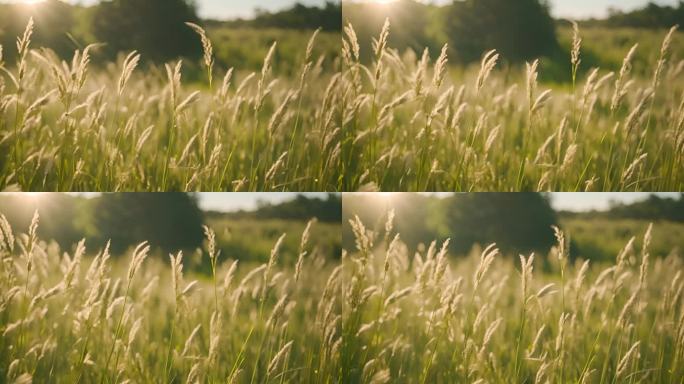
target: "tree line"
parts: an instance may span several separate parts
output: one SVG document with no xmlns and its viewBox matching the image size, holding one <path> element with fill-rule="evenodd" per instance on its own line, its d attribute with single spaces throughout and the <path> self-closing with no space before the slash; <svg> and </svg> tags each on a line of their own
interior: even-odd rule
<svg viewBox="0 0 684 384">
<path fill-rule="evenodd" d="M 196 34 L 186 26 L 184 22 L 204 23 L 198 16 L 196 2 L 189 0 L 104 0 L 91 6 L 73 5 L 60 0 L 46 0 L 38 5 L 16 3 L 0 4 L 0 43 L 4 48 L 5 62 L 11 63 L 16 59 L 15 42 L 25 29 L 29 18 L 34 17 L 35 23 L 33 46 L 50 48 L 63 58 L 71 58 L 75 49 L 82 49 L 91 42 L 101 43 L 94 52 L 94 59 L 113 60 L 122 52 L 139 51 L 146 61 L 160 63 L 181 57 L 195 60 L 202 56 L 202 46 Z M 320 7 L 295 4 L 288 9 L 276 12 L 260 11 L 253 20 L 219 21 L 207 21 L 208 25 L 216 27 L 237 27 L 306 29 L 341 30 L 341 4 L 337 2 L 328 2 Z"/>
<path fill-rule="evenodd" d="M 39 234 L 42 239 L 53 240 L 65 247 L 69 247 L 85 237 L 91 249 L 102 247 L 111 239 L 111 252 L 116 255 L 143 241 L 148 241 L 152 247 L 163 252 L 174 252 L 180 249 L 191 250 L 201 246 L 204 238 L 202 226 L 211 218 L 224 217 L 235 219 L 245 218 L 294 220 L 303 221 L 316 217 L 322 222 L 339 222 L 341 215 L 341 197 L 331 193 L 327 199 L 311 198 L 301 195 L 293 200 L 275 204 L 261 204 L 255 211 L 236 213 L 202 212 L 195 193 L 105 193 L 92 198 L 57 193 L 34 196 L 19 194 L 0 194 L 0 211 L 9 221 L 16 233 L 25 232 L 36 210 L 40 216 Z"/>
</svg>

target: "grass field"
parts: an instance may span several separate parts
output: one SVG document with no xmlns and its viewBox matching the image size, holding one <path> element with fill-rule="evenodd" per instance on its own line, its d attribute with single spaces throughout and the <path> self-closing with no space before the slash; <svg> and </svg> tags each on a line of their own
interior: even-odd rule
<svg viewBox="0 0 684 384">
<path fill-rule="evenodd" d="M 279 259 L 283 264 L 292 266 L 296 263 L 300 246 L 299 237 L 308 223 L 302 221 L 271 219 L 267 220 L 257 219 L 212 218 L 207 220 L 207 224 L 216 231 L 217 248 L 227 257 L 231 256 L 238 257 L 243 260 L 249 260 L 253 262 L 266 262 L 272 246 L 282 234 L 287 234 L 281 245 L 281 254 Z M 311 252 L 318 252 L 324 255 L 331 255 L 338 259 L 341 251 L 341 242 L 340 223 L 317 222 L 311 229 L 310 242 Z"/>
<path fill-rule="evenodd" d="M 358 246 L 344 257 L 344 271 L 341 362 L 344 382 L 443 383 L 465 382 L 474 383 L 638 383 L 679 383 L 684 372 L 684 349 L 682 259 L 678 252 L 670 255 L 653 252 L 648 241 L 657 235 L 657 228 L 637 235 L 641 248 L 629 240 L 609 264 L 578 260 L 569 262 L 567 235 L 557 231 L 558 244 L 545 255 L 501 255 L 494 244 L 475 251 L 466 258 L 451 261 L 447 244 L 432 243 L 427 249 L 407 249 L 389 223 L 382 233 L 369 232 L 360 221 L 353 220 Z"/>
<path fill-rule="evenodd" d="M 298 235 L 297 261 L 292 266 L 281 261 L 282 238 L 275 240 L 264 263 L 244 263 L 218 252 L 213 232 L 208 229 L 205 250 L 201 254 L 212 266 L 209 274 L 198 274 L 187 267 L 186 260 L 195 256 L 179 253 L 163 258 L 156 255 L 143 243 L 123 258 L 111 258 L 106 250 L 89 250 L 84 242 L 62 252 L 54 244 L 41 241 L 35 233 L 40 220 L 35 218 L 26 234 L 20 234 L 1 217 L 0 224 L 0 373 L 3 382 L 145 382 L 310 383 L 333 382 L 338 373 L 340 302 L 337 294 L 340 284 L 339 260 L 332 255 L 314 251 L 317 231 L 308 228 Z"/>
<path fill-rule="evenodd" d="M 359 60 L 360 43 L 367 47 L 368 42 L 358 42 L 351 24 L 345 28 L 343 55 L 345 61 L 344 82 L 342 152 L 346 190 L 421 191 L 427 190 L 454 191 L 670 191 L 684 188 L 682 152 L 684 112 L 681 51 L 682 36 L 674 31 L 660 31 L 657 44 L 653 32 L 646 33 L 619 31 L 606 34 L 604 30 L 593 29 L 570 34 L 567 62 L 561 66 L 552 59 L 530 62 L 526 68 L 498 65 L 498 54 L 493 51 L 483 55 L 481 66 L 467 69 L 449 65 L 446 50 L 432 63 L 427 53 L 398 52 L 386 43 L 393 27 L 387 24 L 376 38 L 372 62 L 367 65 Z M 565 71 L 569 84 L 543 82 L 545 69 L 551 79 L 559 78 L 559 71 Z M 603 69 L 591 70 L 593 64 L 608 66 Z M 560 40 L 568 42 L 567 31 Z M 631 50 L 637 41 L 643 44 Z"/>
<path fill-rule="evenodd" d="M 570 239 L 581 257 L 599 262 L 611 261 L 635 233 L 644 233 L 648 227 L 650 223 L 644 220 L 628 219 L 588 218 L 565 218 L 561 217 L 560 224 L 570 235 Z M 664 256 L 672 252 L 681 253 L 684 249 L 684 224 L 680 223 L 664 221 L 653 222 L 653 231 L 652 240 L 650 245 L 651 253 Z M 635 247 L 642 247 L 641 240 L 637 239 L 635 243 Z"/>
<path fill-rule="evenodd" d="M 217 65 L 224 68 L 238 68 L 244 71 L 259 71 L 263 64 L 263 60 L 273 42 L 278 41 L 275 53 L 273 68 L 276 73 L 295 78 L 299 75 L 303 58 L 302 49 L 311 36 L 312 31 L 301 30 L 240 28 L 220 27 L 209 27 L 206 32 L 213 42 Z M 331 32 L 320 32 L 313 48 L 313 56 L 317 61 L 320 57 L 324 60 L 321 64 L 327 70 L 334 68 L 336 60 L 339 60 L 341 45 L 340 34 Z"/>
<path fill-rule="evenodd" d="M 139 57 L 135 52 L 101 69 L 90 65 L 90 47 L 76 53 L 70 62 L 62 63 L 50 52 L 31 45 L 32 28 L 30 24 L 18 43 L 19 62 L 0 66 L 0 190 L 61 191 L 136 191 L 197 190 L 208 191 L 335 190 L 339 184 L 339 147 L 337 119 L 339 115 L 337 61 L 331 55 L 331 36 L 326 34 L 313 36 L 313 32 L 286 35 L 283 50 L 269 40 L 278 35 L 272 31 L 262 36 L 245 31 L 253 40 L 267 39 L 269 44 L 250 42 L 250 55 L 242 58 L 245 67 L 226 68 L 221 65 L 224 60 L 234 62 L 222 45 L 212 44 L 211 38 L 223 41 L 231 38 L 231 33 L 218 31 L 209 38 L 203 30 L 196 29 L 198 41 L 203 40 L 205 55 L 202 64 L 176 62 L 160 67 L 138 65 Z M 186 74 L 193 75 L 202 72 L 201 79 L 186 80 Z M 253 71 L 256 53 L 260 55 L 258 69 Z M 318 39 L 323 40 L 323 48 L 318 48 Z"/>
</svg>

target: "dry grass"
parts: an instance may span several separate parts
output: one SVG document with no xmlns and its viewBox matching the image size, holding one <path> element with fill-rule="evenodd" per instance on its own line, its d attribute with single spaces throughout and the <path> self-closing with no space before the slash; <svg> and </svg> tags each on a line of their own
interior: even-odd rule
<svg viewBox="0 0 684 384">
<path fill-rule="evenodd" d="M 274 246 L 267 264 L 255 266 L 243 265 L 217 252 L 212 229 L 206 228 L 206 252 L 199 250 L 193 255 L 173 254 L 170 265 L 152 253 L 146 243 L 141 244 L 124 260 L 111 259 L 107 249 L 100 250 L 94 257 L 88 257 L 85 242 L 81 242 L 70 252 L 62 252 L 55 243 L 47 243 L 37 239 L 38 216 L 32 223 L 27 235 L 14 233 L 4 218 L 0 216 L 0 334 L 0 376 L 3 382 L 145 382 L 312 383 L 333 382 L 338 373 L 339 321 L 339 267 L 335 268 L 332 256 L 320 254 L 309 245 L 310 225 L 302 237 L 296 269 L 279 262 L 281 238 Z M 208 278 L 183 269 L 183 258 L 209 258 L 213 274 Z"/>
<path fill-rule="evenodd" d="M 610 266 L 579 260 L 568 260 L 566 235 L 557 230 L 558 245 L 546 255 L 528 255 L 517 258 L 502 256 L 493 244 L 453 263 L 448 260 L 448 242 L 409 250 L 394 233 L 372 233 L 356 218 L 352 223 L 357 241 L 357 249 L 344 258 L 343 341 L 341 356 L 343 382 L 450 383 L 458 382 L 481 383 L 642 383 L 679 383 L 684 372 L 684 310 L 681 254 L 674 252 L 669 255 L 650 254 L 651 225 L 643 236 L 642 247 L 636 249 L 633 237 Z"/>
<path fill-rule="evenodd" d="M 315 32 L 305 50 L 306 40 L 302 42 L 301 67 L 291 75 L 280 78 L 273 70 L 273 48 L 264 59 L 260 73 L 251 73 L 235 68 L 216 68 L 212 42 L 201 27 L 191 24 L 204 48 L 203 67 L 206 81 L 189 85 L 183 81 L 184 62 L 166 64 L 166 69 L 154 67 L 139 68 L 140 56 L 135 52 L 96 70 L 90 63 L 90 55 L 96 45 L 75 53 L 72 62 L 62 62 L 50 51 L 31 47 L 32 22 L 17 44 L 19 61 L 14 65 L 0 63 L 0 189 L 117 191 L 124 190 L 242 191 L 247 190 L 336 190 L 339 185 L 338 76 L 334 57 L 314 56 Z"/>
<path fill-rule="evenodd" d="M 402 54 L 386 45 L 390 29 L 387 22 L 374 44 L 373 62 L 368 66 L 359 60 L 359 44 L 351 24 L 345 27 L 343 49 L 344 67 L 343 128 L 344 135 L 342 149 L 346 190 L 422 191 L 427 190 L 488 191 L 666 191 L 684 189 L 684 85 L 681 79 L 684 62 L 670 46 L 676 35 L 674 28 L 667 33 L 656 57 L 652 57 L 650 74 L 632 74 L 632 63 L 637 47 L 626 53 L 621 70 L 614 72 L 582 67 L 582 33 L 576 26 L 573 33 L 568 70 L 573 82 L 566 87 L 544 85 L 537 80 L 544 64 L 537 61 L 528 63 L 524 72 L 514 66 L 500 68 L 496 51 L 485 53 L 478 71 L 447 68 L 446 46 L 433 65 L 427 51 L 417 55 L 412 50 Z M 589 69 L 585 76 L 580 69 Z"/>
</svg>

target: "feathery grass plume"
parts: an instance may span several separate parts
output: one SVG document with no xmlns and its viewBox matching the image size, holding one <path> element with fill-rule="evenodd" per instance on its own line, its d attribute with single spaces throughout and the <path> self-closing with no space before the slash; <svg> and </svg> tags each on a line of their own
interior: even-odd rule
<svg viewBox="0 0 684 384">
<path fill-rule="evenodd" d="M 360 47 L 357 36 L 351 23 L 349 23 L 344 27 L 345 37 L 346 37 L 343 41 L 343 50 L 344 56 L 347 61 L 347 65 L 351 67 L 354 62 L 358 62 L 360 58 Z"/>
<path fill-rule="evenodd" d="M 22 81 L 26 74 L 28 64 L 26 60 L 29 50 L 29 48 L 34 29 L 34 22 L 33 17 L 30 17 L 26 27 L 22 36 L 18 38 L 16 44 L 18 55 L 18 62 L 17 69 L 18 67 L 17 79 L 20 88 L 22 85 Z"/>
<path fill-rule="evenodd" d="M 307 254 L 307 248 L 309 240 L 312 227 L 317 221 L 317 218 L 311 218 L 307 223 L 302 235 L 299 248 L 299 254 L 297 262 L 296 262 L 294 278 L 295 282 L 299 280 L 302 270 L 304 258 Z"/>
<path fill-rule="evenodd" d="M 387 45 L 388 35 L 389 37 L 390 23 L 389 18 L 386 18 L 384 22 L 380 33 L 377 39 L 373 38 L 372 45 L 374 54 L 376 61 L 380 60 L 384 52 Z M 377 71 L 376 73 L 376 79 L 377 77 Z"/>
<path fill-rule="evenodd" d="M 269 377 L 273 375 L 280 366 L 286 363 L 289 358 L 293 343 L 292 339 L 282 347 L 275 355 L 268 365 L 267 374 Z"/>
<path fill-rule="evenodd" d="M 447 52 L 448 48 L 448 44 L 445 44 L 442 48 L 440 55 L 435 63 L 434 68 L 434 72 L 432 84 L 435 89 L 439 89 L 442 85 L 446 74 L 448 61 Z"/>
<path fill-rule="evenodd" d="M 567 149 L 564 157 L 559 169 L 559 171 L 561 174 L 566 172 L 574 163 L 576 158 L 578 146 L 577 144 L 571 144 Z"/>
<path fill-rule="evenodd" d="M 615 82 L 615 87 L 612 99 L 610 108 L 613 113 L 617 110 L 620 104 L 626 93 L 629 83 L 625 80 L 631 71 L 632 65 L 631 63 L 636 51 L 638 44 L 634 44 L 628 52 L 624 59 L 618 76 Z"/>
<path fill-rule="evenodd" d="M 526 63 L 526 86 L 528 104 L 531 111 L 534 105 L 534 95 L 536 91 L 537 85 L 538 71 L 539 60 L 536 60 L 531 63 Z"/>
<path fill-rule="evenodd" d="M 26 266 L 27 273 L 30 273 L 33 267 L 34 251 L 38 239 L 37 234 L 37 230 L 39 222 L 39 215 L 38 210 L 35 210 L 30 223 L 28 231 L 28 238 L 26 242 L 25 252 Z M 28 274 L 27 279 L 28 281 Z"/>
<path fill-rule="evenodd" d="M 546 324 L 542 324 L 540 328 L 538 330 L 534 338 L 530 348 L 528 352 L 528 357 L 532 357 L 536 355 L 538 349 L 541 343 L 541 338 L 544 333 L 546 329 Z"/>
<path fill-rule="evenodd" d="M 190 22 L 184 23 L 200 36 L 203 50 L 203 58 L 204 64 L 207 70 L 208 78 L 210 89 L 212 85 L 214 60 L 213 53 L 213 49 L 211 41 L 208 37 L 204 29 L 198 25 Z"/>
<path fill-rule="evenodd" d="M 476 94 L 479 94 L 490 75 L 492 71 L 495 67 L 499 58 L 499 54 L 494 50 L 492 50 L 486 53 L 485 53 L 481 61 L 481 65 L 480 70 L 477 77 L 476 84 Z"/>
<path fill-rule="evenodd" d="M 263 282 L 260 301 L 264 302 L 267 286 L 267 285 L 271 276 L 271 272 L 275 265 L 284 239 L 286 235 L 283 233 L 278 239 L 275 244 L 271 250 L 269 259 L 263 274 Z"/>
<path fill-rule="evenodd" d="M 0 246 L 10 253 L 14 251 L 15 238 L 14 237 L 11 226 L 9 222 L 4 215 L 0 214 Z"/>
<path fill-rule="evenodd" d="M 679 26 L 675 25 L 676 26 L 671 27 L 663 41 L 661 46 L 660 53 L 657 63 L 653 78 L 652 87 L 654 90 L 658 87 L 660 80 L 661 75 L 667 60 L 667 57 L 674 33 L 676 32 Z"/>
<path fill-rule="evenodd" d="M 395 213 L 395 211 L 393 207 L 392 209 L 388 210 L 387 213 L 387 217 L 385 223 L 385 241 L 387 241 L 392 232 L 394 227 Z"/>
<path fill-rule="evenodd" d="M 622 174 L 621 179 L 621 184 L 624 186 L 627 182 L 631 180 L 635 172 L 640 165 L 644 162 L 648 155 L 647 153 L 643 153 L 632 162 Z"/>
<path fill-rule="evenodd" d="M 641 290 L 645 283 L 647 275 L 649 263 L 649 259 L 650 255 L 648 249 L 652 240 L 652 233 L 653 223 L 650 222 L 644 235 L 641 253 L 642 259 L 640 267 L 639 282 L 639 286 Z"/>
<path fill-rule="evenodd" d="M 171 273 L 172 279 L 171 279 L 174 295 L 175 293 L 175 302 L 177 307 L 180 302 L 180 298 L 182 297 L 183 273 L 183 265 L 182 260 L 183 254 L 181 250 L 174 256 L 173 254 L 169 254 L 170 261 L 171 265 Z"/>
<path fill-rule="evenodd" d="M 273 59 L 277 45 L 277 42 L 274 42 L 269 49 L 267 54 L 264 59 L 261 70 L 260 75 L 258 82 L 258 88 L 256 100 L 254 106 L 254 110 L 257 112 L 261 110 L 263 103 L 265 95 L 266 87 L 266 81 L 272 70 L 272 65 Z"/>
<path fill-rule="evenodd" d="M 636 341 L 624 355 L 619 362 L 617 366 L 615 376 L 617 380 L 621 379 L 624 375 L 633 357 L 637 358 L 639 354 L 638 349 L 641 341 Z"/>
<path fill-rule="evenodd" d="M 133 252 L 127 275 L 128 280 L 132 280 L 133 277 L 139 269 L 143 262 L 146 258 L 150 250 L 150 247 L 147 241 L 141 243 L 137 246 Z"/>
<path fill-rule="evenodd" d="M 190 333 L 185 342 L 181 353 L 180 355 L 184 357 L 188 357 L 193 342 L 201 327 L 201 324 L 198 324 Z"/>
<path fill-rule="evenodd" d="M 285 159 L 289 153 L 285 150 L 278 158 L 269 169 L 266 174 L 265 176 L 265 180 L 267 183 L 273 180 L 284 164 L 285 163 Z"/>
<path fill-rule="evenodd" d="M 209 365 L 215 364 L 218 357 L 219 347 L 222 329 L 222 322 L 220 314 L 218 312 L 214 312 L 210 320 L 210 328 L 209 349 L 207 357 L 207 361 Z"/>
<path fill-rule="evenodd" d="M 580 36 L 578 22 L 572 21 L 573 32 L 571 54 L 572 76 L 574 85 L 576 78 L 577 71 L 581 62 L 580 55 L 582 39 Z"/>
<path fill-rule="evenodd" d="M 539 299 L 553 294 L 557 292 L 557 291 L 553 289 L 555 288 L 555 283 L 550 283 L 546 285 L 539 289 L 535 296 Z"/>
<path fill-rule="evenodd" d="M 117 86 L 117 92 L 120 98 L 123 93 L 123 91 L 131 76 L 138 64 L 140 59 L 140 54 L 137 53 L 137 51 L 133 51 L 128 54 L 126 58 L 124 59 L 122 72 Z"/>
<path fill-rule="evenodd" d="M 489 269 L 496 255 L 499 254 L 499 249 L 497 248 L 495 243 L 492 243 L 483 250 L 480 257 L 480 262 L 477 268 L 473 278 L 473 291 L 477 291 L 477 289 L 484 276 Z"/>
</svg>

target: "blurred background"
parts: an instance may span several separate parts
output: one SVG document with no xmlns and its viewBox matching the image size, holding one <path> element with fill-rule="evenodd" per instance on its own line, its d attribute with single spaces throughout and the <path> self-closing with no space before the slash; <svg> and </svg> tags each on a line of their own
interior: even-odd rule
<svg viewBox="0 0 684 384">
<path fill-rule="evenodd" d="M 349 251 L 355 250 L 354 238 L 349 221 L 357 214 L 367 227 L 382 233 L 390 208 L 395 210 L 395 230 L 411 250 L 437 240 L 451 239 L 449 249 L 453 255 L 465 255 L 476 245 L 485 246 L 495 241 L 502 252 L 510 254 L 536 252 L 545 255 L 556 242 L 551 226 L 556 225 L 565 231 L 570 238 L 572 255 L 598 261 L 612 261 L 632 236 L 637 236 L 636 246 L 640 246 L 641 238 L 650 222 L 654 223 L 651 254 L 664 257 L 674 249 L 684 249 L 684 194 L 668 193 L 469 193 L 462 194 L 442 193 L 345 193 L 343 197 L 343 248 Z"/>
<path fill-rule="evenodd" d="M 147 240 L 160 256 L 166 258 L 166 253 L 184 250 L 190 253 L 203 246 L 204 237 L 202 225 L 208 225 L 216 232 L 217 244 L 223 258 L 239 259 L 243 262 L 262 262 L 268 260 L 271 249 L 282 234 L 286 234 L 280 260 L 286 264 L 294 264 L 298 255 L 301 235 L 308 221 L 313 218 L 317 219 L 310 237 L 311 248 L 325 257 L 339 257 L 341 250 L 341 198 L 339 194 L 311 193 L 297 194 L 291 193 L 106 193 L 0 193 L 0 211 L 10 223 L 15 233 L 26 233 L 33 214 L 37 210 L 40 216 L 38 235 L 43 240 L 55 240 L 65 251 L 71 251 L 76 242 L 85 237 L 89 251 L 94 252 L 111 240 L 112 256 L 121 256 L 130 248 Z M 195 260 L 197 269 L 208 268 L 202 260 Z"/>
<path fill-rule="evenodd" d="M 36 21 L 33 48 L 42 47 L 50 48 L 63 58 L 71 58 L 75 49 L 81 49 L 91 43 L 104 43 L 92 53 L 96 64 L 114 59 L 122 53 L 138 50 L 146 63 L 161 63 L 181 57 L 196 63 L 202 54 L 202 47 L 197 35 L 184 24 L 188 21 L 203 25 L 212 40 L 218 68 L 258 69 L 271 45 L 277 38 L 279 45 L 273 66 L 276 71 L 291 72 L 303 61 L 303 50 L 313 30 L 321 27 L 323 31 L 314 54 L 325 54 L 330 61 L 340 53 L 341 3 L 336 0 L 214 0 L 0 0 L 0 43 L 4 48 L 5 62 L 12 64 L 16 57 L 15 41 L 23 32 L 31 16 Z"/>
<path fill-rule="evenodd" d="M 634 69 L 636 73 L 652 72 L 666 29 L 678 24 L 684 26 L 684 3 L 680 0 L 480 0 L 345 0 L 343 6 L 344 23 L 351 23 L 356 31 L 365 61 L 370 60 L 371 39 L 379 34 L 385 18 L 389 18 L 391 25 L 389 45 L 403 53 L 409 49 L 420 55 L 427 46 L 433 59 L 438 56 L 444 43 L 449 43 L 449 61 L 457 67 L 479 61 L 483 53 L 492 49 L 497 49 L 504 65 L 512 66 L 541 57 L 542 81 L 563 83 L 570 81 L 570 50 L 572 38 L 572 28 L 569 20 L 578 20 L 583 38 L 581 59 L 583 72 L 595 67 L 614 70 L 619 68 L 626 53 L 635 42 L 641 43 L 634 62 Z M 672 50 L 676 59 L 682 59 L 684 40 L 680 32 L 674 39 Z"/>
</svg>

